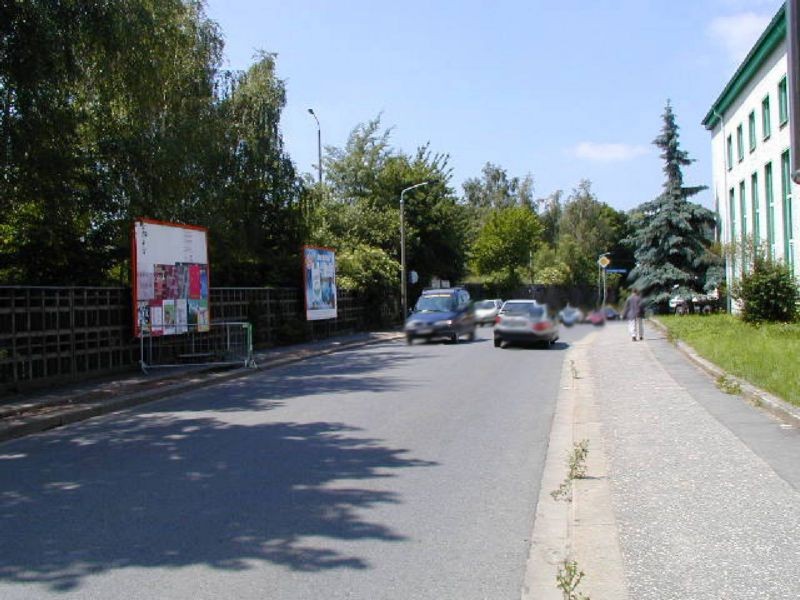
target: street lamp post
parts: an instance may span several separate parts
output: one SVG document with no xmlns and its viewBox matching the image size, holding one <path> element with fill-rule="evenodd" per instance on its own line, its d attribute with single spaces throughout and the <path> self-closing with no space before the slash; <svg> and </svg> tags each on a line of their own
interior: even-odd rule
<svg viewBox="0 0 800 600">
<path fill-rule="evenodd" d="M 404 213 L 404 197 L 405 193 L 422 186 L 432 183 L 432 181 L 424 181 L 403 189 L 400 195 L 400 231 L 401 253 L 401 298 L 403 314 L 403 319 L 405 319 L 408 313 L 407 300 L 407 282 L 406 263 L 405 240 Z"/>
<path fill-rule="evenodd" d="M 318 172 L 319 184 L 322 185 L 322 179 L 321 144 L 321 130 L 319 121 L 313 109 L 309 107 L 308 113 L 312 115 L 317 124 L 318 142 Z"/>
</svg>

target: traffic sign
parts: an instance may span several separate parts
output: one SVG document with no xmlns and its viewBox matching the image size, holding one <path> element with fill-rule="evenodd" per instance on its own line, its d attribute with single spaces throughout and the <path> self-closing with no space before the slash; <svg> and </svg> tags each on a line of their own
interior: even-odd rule
<svg viewBox="0 0 800 600">
<path fill-rule="evenodd" d="M 598 265 L 602 268 L 606 268 L 611 262 L 610 260 L 606 255 L 602 256 L 598 259 Z"/>
</svg>

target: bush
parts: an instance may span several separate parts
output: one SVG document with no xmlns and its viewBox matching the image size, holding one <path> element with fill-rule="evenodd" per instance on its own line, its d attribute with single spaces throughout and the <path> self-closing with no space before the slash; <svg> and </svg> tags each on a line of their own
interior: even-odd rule
<svg viewBox="0 0 800 600">
<path fill-rule="evenodd" d="M 756 323 L 764 321 L 777 322 L 794 322 L 798 316 L 798 303 L 800 299 L 800 292 L 789 268 L 782 263 L 758 257 L 754 262 L 754 266 L 751 272 L 744 274 L 741 280 L 735 284 L 733 292 L 735 298 L 743 303 L 743 320 L 752 323 Z"/>
</svg>

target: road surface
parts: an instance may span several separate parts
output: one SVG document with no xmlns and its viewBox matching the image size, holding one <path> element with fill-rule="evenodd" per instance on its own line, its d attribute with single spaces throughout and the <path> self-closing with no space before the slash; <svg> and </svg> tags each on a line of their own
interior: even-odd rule
<svg viewBox="0 0 800 600">
<path fill-rule="evenodd" d="M 562 341 L 551 349 L 493 348 L 488 327 L 471 343 L 387 343 L 324 356 L 42 434 L 0 445 L 0 598 L 11 600 L 34 598 L 85 599 L 108 598 L 375 599 L 519 599 L 544 458 L 566 347 L 589 331 L 587 326 L 562 330 Z"/>
</svg>

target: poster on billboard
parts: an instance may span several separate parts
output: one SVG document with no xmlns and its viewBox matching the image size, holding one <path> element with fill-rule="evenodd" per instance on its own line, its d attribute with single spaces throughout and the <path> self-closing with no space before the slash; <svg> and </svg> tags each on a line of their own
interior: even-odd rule
<svg viewBox="0 0 800 600">
<path fill-rule="evenodd" d="M 337 318 L 337 299 L 335 265 L 335 254 L 333 250 L 328 248 L 305 246 L 303 250 L 303 277 L 305 293 L 306 319 L 311 320 L 333 319 Z"/>
<path fill-rule="evenodd" d="M 202 227 L 162 222 L 148 219 L 139 219 L 134 222 L 132 237 L 132 282 L 135 320 L 134 325 L 135 336 L 139 336 L 144 329 L 151 336 L 183 334 L 189 331 L 207 332 L 210 328 L 209 297 L 209 269 L 207 249 L 207 230 Z"/>
</svg>

